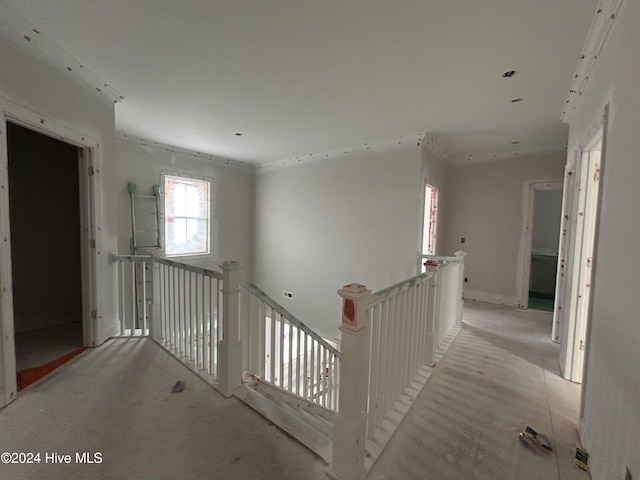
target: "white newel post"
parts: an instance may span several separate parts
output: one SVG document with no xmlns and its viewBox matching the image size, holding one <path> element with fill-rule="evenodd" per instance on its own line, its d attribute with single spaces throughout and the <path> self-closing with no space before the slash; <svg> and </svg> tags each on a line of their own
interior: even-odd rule
<svg viewBox="0 0 640 480">
<path fill-rule="evenodd" d="M 223 273 L 223 284 L 222 288 L 223 298 L 223 314 L 222 319 L 223 337 L 218 346 L 218 385 L 221 391 L 225 396 L 230 397 L 234 389 L 240 386 L 242 378 L 242 347 L 239 337 L 239 272 L 241 267 L 238 261 L 225 261 L 220 267 Z"/>
<path fill-rule="evenodd" d="M 334 418 L 333 437 L 334 435 L 332 460 L 326 472 L 330 477 L 339 480 L 360 480 L 365 474 L 364 466 L 366 435 L 366 421 L 369 369 L 370 330 L 365 313 L 371 291 L 361 284 L 348 284 L 337 292 L 343 298 L 342 317 L 340 329 L 342 333 L 339 401 L 339 408 Z"/>
<path fill-rule="evenodd" d="M 460 326 L 462 324 L 463 308 L 463 293 L 465 273 L 464 263 L 464 259 L 467 253 L 463 251 L 455 251 L 455 257 L 459 260 L 458 267 L 458 278 L 456 300 L 457 298 L 456 313 L 456 325 Z"/>
<path fill-rule="evenodd" d="M 437 349 L 437 340 L 438 336 L 437 327 L 437 321 L 439 313 L 439 290 L 438 286 L 439 282 L 439 265 L 429 264 L 425 264 L 427 272 L 431 272 L 433 275 L 429 283 L 429 300 L 427 308 L 426 336 L 425 340 L 426 344 L 425 355 L 425 364 L 429 366 L 435 366 L 435 357 Z"/>
</svg>

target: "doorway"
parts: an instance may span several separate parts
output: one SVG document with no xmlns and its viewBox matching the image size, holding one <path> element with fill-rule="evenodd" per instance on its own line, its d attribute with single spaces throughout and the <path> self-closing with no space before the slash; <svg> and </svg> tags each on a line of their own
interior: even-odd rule
<svg viewBox="0 0 640 480">
<path fill-rule="evenodd" d="M 7 122 L 7 138 L 11 264 L 16 365 L 18 376 L 18 388 L 25 385 L 26 373 L 83 348 L 83 315 L 79 151 L 77 147 L 13 123 Z"/>
<path fill-rule="evenodd" d="M 562 199 L 563 183 L 555 182 L 533 182 L 529 183 L 526 195 L 527 200 L 523 234 L 523 261 L 520 299 L 518 303 L 518 308 L 525 309 L 529 308 L 552 312 L 554 303 L 556 283 L 556 271 L 560 238 L 560 230 L 562 210 Z"/>
<path fill-rule="evenodd" d="M 562 204 L 562 187 L 554 183 L 555 188 L 543 189 L 534 189 L 531 254 L 530 259 L 531 264 L 528 298 L 528 308 L 538 310 L 553 312 L 555 293 L 559 246 Z"/>
</svg>

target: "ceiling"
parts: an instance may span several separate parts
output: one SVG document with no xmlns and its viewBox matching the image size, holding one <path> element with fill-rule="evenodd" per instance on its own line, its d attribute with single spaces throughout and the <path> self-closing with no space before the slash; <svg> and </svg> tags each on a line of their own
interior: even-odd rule
<svg viewBox="0 0 640 480">
<path fill-rule="evenodd" d="M 428 132 L 450 163 L 463 163 L 564 149 L 568 129 L 559 119 L 598 0 L 369 0 L 132 0 L 2 0 L 0 15 L 24 22 L 50 43 L 49 50 L 74 59 L 123 98 L 116 106 L 116 130 L 121 134 L 233 160 L 262 164 L 394 141 L 417 141 Z M 515 76 L 503 79 L 503 72 L 515 70 Z"/>
</svg>

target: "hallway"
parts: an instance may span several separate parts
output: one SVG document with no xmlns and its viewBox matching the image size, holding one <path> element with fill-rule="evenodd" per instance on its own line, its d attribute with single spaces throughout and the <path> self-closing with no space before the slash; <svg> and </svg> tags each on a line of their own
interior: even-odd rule
<svg viewBox="0 0 640 480">
<path fill-rule="evenodd" d="M 41 452 L 42 463 L 30 465 L 0 465 L 0 478 L 25 479 L 145 478 L 162 479 L 326 479 L 323 462 L 235 398 L 224 399 L 151 341 L 140 339 L 116 339 L 78 356 L 44 380 L 20 393 L 18 400 L 0 412 L 0 452 Z M 572 464 L 577 438 L 575 431 L 580 387 L 560 379 L 557 369 L 558 347 L 549 340 L 550 313 L 518 310 L 475 303 L 465 304 L 464 327 L 433 374 L 415 405 L 367 478 L 374 479 L 503 479 L 586 480 L 590 477 Z M 527 424 L 550 437 L 556 451 L 539 457 L 519 443 L 518 434 Z M 100 464 L 75 464 L 75 452 L 102 453 Z M 44 464 L 44 452 L 73 455 L 71 464 Z M 169 393 L 176 380 L 185 380 L 186 388 L 182 393 Z"/>
<path fill-rule="evenodd" d="M 393 479 L 398 480 L 411 479 L 556 480 L 588 480 L 589 475 L 576 467 L 573 461 L 578 440 L 576 429 L 579 414 L 580 386 L 562 379 L 558 367 L 559 346 L 550 340 L 552 313 L 532 310 L 526 311 L 473 302 L 465 302 L 463 328 L 437 367 L 396 434 L 370 473 L 368 480 Z M 548 436 L 555 450 L 547 455 L 536 455 L 520 443 L 518 435 L 527 425 Z"/>
</svg>

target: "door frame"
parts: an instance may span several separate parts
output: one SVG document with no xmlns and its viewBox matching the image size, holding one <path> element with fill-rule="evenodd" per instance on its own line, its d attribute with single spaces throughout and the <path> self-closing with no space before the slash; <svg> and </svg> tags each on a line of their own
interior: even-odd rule
<svg viewBox="0 0 640 480">
<path fill-rule="evenodd" d="M 83 346 L 93 346 L 97 344 L 101 321 L 101 316 L 96 313 L 102 311 L 102 294 L 99 256 L 101 251 L 101 237 L 100 232 L 102 227 L 100 185 L 101 158 L 99 142 L 93 138 L 58 122 L 0 98 L 0 227 L 2 234 L 0 241 L 0 339 L 0 358 L 2 362 L 0 372 L 0 409 L 17 398 L 17 391 L 11 257 L 9 192 L 7 136 L 7 122 L 13 123 L 72 145 L 78 147 L 80 213 L 81 245 Z"/>
<path fill-rule="evenodd" d="M 593 298 L 591 294 L 595 275 L 595 260 L 597 249 L 597 238 L 599 226 L 604 142 L 604 129 L 600 128 L 577 153 L 577 164 L 574 170 L 577 182 L 574 186 L 573 201 L 574 206 L 566 228 L 570 233 L 566 274 L 563 280 L 564 284 L 562 303 L 560 365 L 562 377 L 581 384 L 585 367 L 585 360 Z M 590 255 L 585 258 L 585 248 Z"/>
<path fill-rule="evenodd" d="M 523 234 L 523 253 L 522 270 L 520 298 L 518 302 L 518 308 L 523 309 L 528 309 L 528 304 L 530 281 L 532 241 L 533 224 L 535 205 L 535 195 L 536 191 L 551 190 L 562 190 L 563 186 L 563 181 L 549 181 L 545 182 L 535 181 L 528 183 L 527 202 Z"/>
<path fill-rule="evenodd" d="M 596 146 L 600 143 L 597 197 L 591 211 L 593 215 L 593 239 L 588 286 L 591 293 L 595 288 L 598 252 L 598 240 L 601 216 L 602 192 L 608 136 L 609 105 L 607 104 L 592 124 L 579 137 L 580 144 L 575 145 L 575 163 L 572 169 L 574 180 L 573 207 L 569 217 L 563 217 L 563 229 L 569 233 L 569 242 L 565 253 L 566 261 L 564 278 L 558 280 L 564 282 L 564 288 L 561 308 L 557 312 L 556 328 L 560 346 L 560 369 L 563 378 L 579 383 L 583 383 L 588 369 L 591 320 L 593 309 L 593 295 L 589 294 L 587 302 L 582 302 L 584 322 L 580 323 L 578 318 L 577 289 L 580 285 L 576 285 L 580 270 L 580 265 L 576 266 L 576 260 L 581 253 L 576 251 L 576 238 L 584 233 L 576 225 L 580 206 L 578 203 L 581 172 L 589 168 L 590 157 Z M 581 403 L 581 417 L 584 410 L 584 394 L 585 390 L 583 384 Z M 588 160 L 585 166 L 585 154 Z"/>
</svg>

